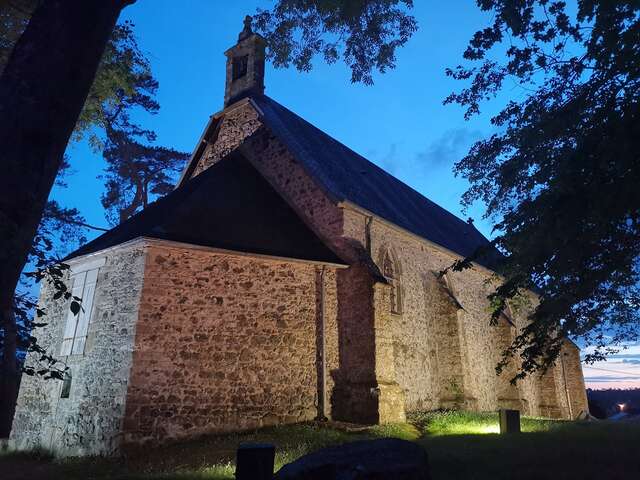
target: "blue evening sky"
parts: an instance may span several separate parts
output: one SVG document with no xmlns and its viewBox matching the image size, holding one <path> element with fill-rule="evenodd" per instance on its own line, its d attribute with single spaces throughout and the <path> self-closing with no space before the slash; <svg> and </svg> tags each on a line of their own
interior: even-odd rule
<svg viewBox="0 0 640 480">
<path fill-rule="evenodd" d="M 318 58 L 311 73 L 300 73 L 294 69 L 278 70 L 267 64 L 265 79 L 266 94 L 386 170 L 442 206 L 463 218 L 473 216 L 479 229 L 489 237 L 491 233 L 491 223 L 481 220 L 482 209 L 478 206 L 466 214 L 461 213 L 460 198 L 467 183 L 451 174 L 454 162 L 462 157 L 474 141 L 493 132 L 489 118 L 508 99 L 519 99 L 526 93 L 518 87 L 507 87 L 498 100 L 484 105 L 481 115 L 465 122 L 462 108 L 442 105 L 443 98 L 461 86 L 444 75 L 445 68 L 457 66 L 470 36 L 489 22 L 472 1 L 416 1 L 414 12 L 420 29 L 397 55 L 397 67 L 383 75 L 376 74 L 374 87 L 350 83 L 350 71 L 342 62 L 328 67 Z M 225 50 L 235 43 L 245 15 L 255 12 L 257 7 L 269 8 L 274 2 L 243 0 L 232 2 L 217 0 L 139 0 L 125 10 L 120 18 L 133 21 L 140 46 L 150 60 L 153 72 L 160 84 L 158 96 L 161 108 L 157 115 L 136 117 L 143 126 L 157 131 L 159 144 L 188 152 L 192 151 L 210 115 L 222 109 L 225 75 Z M 68 155 L 74 172 L 68 179 L 69 188 L 55 190 L 52 196 L 66 206 L 78 208 L 90 224 L 107 226 L 100 200 L 104 185 L 97 177 L 105 166 L 102 160 L 84 142 L 69 146 Z M 618 370 L 626 374 L 584 369 L 589 383 L 602 388 L 632 385 L 640 386 L 640 347 L 627 356 L 611 360 L 601 368 Z"/>
</svg>

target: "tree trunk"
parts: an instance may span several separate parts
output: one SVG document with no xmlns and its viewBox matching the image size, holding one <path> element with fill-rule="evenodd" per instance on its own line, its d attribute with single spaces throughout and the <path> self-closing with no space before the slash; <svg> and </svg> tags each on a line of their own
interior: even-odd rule
<svg viewBox="0 0 640 480">
<path fill-rule="evenodd" d="M 143 204 L 144 200 L 144 186 L 140 182 L 136 182 L 136 191 L 134 197 L 129 205 L 119 211 L 119 223 L 121 224 L 135 214 L 136 210 Z"/>
<path fill-rule="evenodd" d="M 7 309 L 3 308 L 0 314 L 3 320 L 2 329 L 2 369 L 0 373 L 0 438 L 8 438 L 11 428 L 11 422 L 13 418 L 18 391 L 19 371 L 17 359 L 17 329 L 13 312 L 11 306 Z M 6 317 L 10 321 L 4 321 Z"/>
<path fill-rule="evenodd" d="M 25 31 L 16 44 L 0 80 L 0 151 L 2 172 L 0 176 L 0 327 L 4 332 L 2 361 L 0 411 L 0 433 L 6 434 L 10 428 L 12 405 L 15 399 L 17 380 L 15 321 L 12 313 L 14 292 L 26 260 L 69 139 L 92 83 L 101 57 L 112 30 L 122 8 L 136 0 L 48 0 L 39 3 Z"/>
</svg>

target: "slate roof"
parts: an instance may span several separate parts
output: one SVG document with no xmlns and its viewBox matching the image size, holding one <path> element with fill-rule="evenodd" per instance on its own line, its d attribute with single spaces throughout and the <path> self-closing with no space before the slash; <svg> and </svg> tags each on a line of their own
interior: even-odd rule
<svg viewBox="0 0 640 480">
<path fill-rule="evenodd" d="M 238 153 L 232 153 L 227 157 L 121 224 L 90 242 L 69 255 L 67 259 L 105 249 L 142 236 L 243 252 L 339 264 L 344 263 L 305 225 L 291 208 L 247 160 Z"/>
<path fill-rule="evenodd" d="M 488 241 L 474 226 L 460 219 L 352 150 L 267 96 L 262 95 L 250 97 L 260 109 L 263 122 L 289 150 L 307 171 L 335 201 L 349 201 L 413 233 L 464 257 L 472 255 L 478 247 L 487 245 Z M 479 259 L 478 264 L 494 265 L 497 258 L 495 251 L 491 258 Z"/>
</svg>

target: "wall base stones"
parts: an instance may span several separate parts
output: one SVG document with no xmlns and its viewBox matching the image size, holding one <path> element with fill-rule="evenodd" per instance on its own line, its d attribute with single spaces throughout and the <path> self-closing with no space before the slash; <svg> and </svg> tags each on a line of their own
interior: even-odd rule
<svg viewBox="0 0 640 480">
<path fill-rule="evenodd" d="M 371 425 L 379 422 L 379 397 L 376 383 L 370 383 L 359 384 L 349 383 L 336 383 L 331 400 L 332 406 L 332 417 L 334 420 L 358 423 Z"/>
<path fill-rule="evenodd" d="M 396 384 L 337 384 L 334 389 L 332 401 L 333 409 L 333 419 L 337 420 L 371 425 L 376 424 L 396 423 L 406 421 L 405 410 L 405 400 L 404 391 Z"/>
<path fill-rule="evenodd" d="M 580 352 L 578 348 L 573 342 L 565 341 L 561 354 L 562 363 L 561 367 L 564 371 L 564 375 L 563 382 L 566 382 L 568 402 L 570 403 L 569 414 L 570 418 L 574 419 L 578 418 L 581 413 L 588 412 L 588 404 L 582 369 L 580 359 Z"/>
<path fill-rule="evenodd" d="M 378 399 L 378 423 L 382 424 L 391 423 L 398 423 L 406 421 L 405 408 L 406 401 L 404 391 L 398 384 L 379 384 L 376 390 L 376 395 Z"/>
</svg>

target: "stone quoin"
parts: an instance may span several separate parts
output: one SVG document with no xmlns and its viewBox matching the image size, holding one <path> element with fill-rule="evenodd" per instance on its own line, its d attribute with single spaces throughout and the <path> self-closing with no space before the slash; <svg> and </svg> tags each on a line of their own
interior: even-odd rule
<svg viewBox="0 0 640 480">
<path fill-rule="evenodd" d="M 63 455 L 116 454 L 129 444 L 155 444 L 203 435 L 326 418 L 371 424 L 403 421 L 407 412 L 445 408 L 494 411 L 500 408 L 521 410 L 522 414 L 571 419 L 588 409 L 578 348 L 568 339 L 556 365 L 543 375 L 535 375 L 511 385 L 516 363 L 497 376 L 495 368 L 503 350 L 526 323 L 528 311 L 537 299 L 529 293 L 530 306 L 509 306 L 496 326 L 489 323 L 488 301 L 497 253 L 487 254 L 466 271 L 438 273 L 488 242 L 472 224 L 462 221 L 264 94 L 265 40 L 253 32 L 248 17 L 236 45 L 227 51 L 224 109 L 211 117 L 175 190 L 140 213 L 79 249 L 65 260 L 71 267 L 66 281 L 83 300 L 83 311 L 74 317 L 66 300 L 53 300 L 51 285 L 42 284 L 39 305 L 47 310 L 47 326 L 35 330 L 39 343 L 69 366 L 67 382 L 45 381 L 26 376 L 22 380 L 10 441 L 18 448 L 43 447 Z"/>
</svg>

